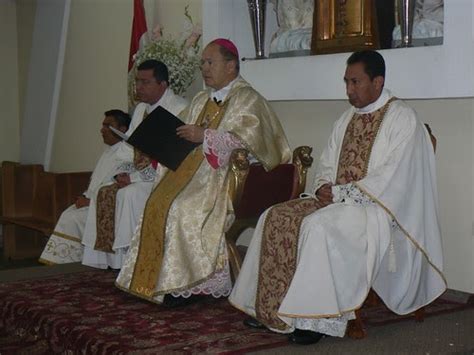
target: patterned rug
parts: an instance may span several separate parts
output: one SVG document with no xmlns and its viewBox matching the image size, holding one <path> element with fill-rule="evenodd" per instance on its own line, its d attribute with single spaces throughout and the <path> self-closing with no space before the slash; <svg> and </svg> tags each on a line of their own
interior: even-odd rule
<svg viewBox="0 0 474 355">
<path fill-rule="evenodd" d="M 141 300 L 117 289 L 114 284 L 116 273 L 108 271 L 88 271 L 35 280 L 7 283 L 0 285 L 0 354 L 45 354 L 58 353 L 121 354 L 126 353 L 151 354 L 175 352 L 190 353 L 236 354 L 288 345 L 286 336 L 262 330 L 255 330 L 245 327 L 242 322 L 246 316 L 232 307 L 225 299 L 216 299 L 201 296 L 197 302 L 184 307 L 170 309 Z M 401 317 L 393 316 L 381 306 L 362 311 L 368 327 L 406 319 Z M 426 316 L 463 309 L 467 305 L 440 299 L 426 309 Z"/>
</svg>

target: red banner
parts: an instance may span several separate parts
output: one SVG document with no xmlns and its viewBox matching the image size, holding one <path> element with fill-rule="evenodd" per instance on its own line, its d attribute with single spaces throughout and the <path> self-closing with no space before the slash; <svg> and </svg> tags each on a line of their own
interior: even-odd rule
<svg viewBox="0 0 474 355">
<path fill-rule="evenodd" d="M 132 68 L 134 61 L 134 56 L 138 51 L 140 49 L 141 45 L 145 44 L 146 40 L 147 27 L 145 13 L 143 4 L 143 0 L 134 0 L 134 11 L 132 29 L 130 47 L 129 57 L 128 72 Z"/>
</svg>

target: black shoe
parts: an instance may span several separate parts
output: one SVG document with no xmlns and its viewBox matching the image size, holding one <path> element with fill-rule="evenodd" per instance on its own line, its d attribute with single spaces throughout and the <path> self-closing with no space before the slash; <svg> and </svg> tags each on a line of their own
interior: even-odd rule
<svg viewBox="0 0 474 355">
<path fill-rule="evenodd" d="M 289 335 L 288 339 L 292 343 L 304 345 L 308 345 L 317 343 L 320 339 L 324 337 L 324 334 L 308 330 L 296 329 L 295 330 L 295 331 Z"/>
<path fill-rule="evenodd" d="M 175 297 L 170 294 L 166 294 L 163 301 L 163 305 L 169 308 L 174 308 L 184 306 L 193 303 L 197 301 L 197 297 L 192 296 L 188 298 L 183 297 L 179 296 L 180 297 Z"/>
<path fill-rule="evenodd" d="M 243 322 L 243 324 L 249 327 L 257 329 L 266 329 L 266 326 L 254 318 L 250 317 L 248 318 L 246 318 Z"/>
</svg>

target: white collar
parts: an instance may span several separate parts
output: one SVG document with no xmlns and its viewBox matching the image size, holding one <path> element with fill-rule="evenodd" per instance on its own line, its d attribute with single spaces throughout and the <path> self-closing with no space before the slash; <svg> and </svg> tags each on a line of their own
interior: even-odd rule
<svg viewBox="0 0 474 355">
<path fill-rule="evenodd" d="M 168 87 L 163 94 L 157 102 L 152 105 L 148 104 L 147 105 L 145 109 L 145 112 L 148 114 L 158 107 L 160 105 L 162 105 L 162 103 L 167 95 L 170 89 Z"/>
<path fill-rule="evenodd" d="M 232 80 L 229 84 L 222 88 L 218 90 L 216 90 L 212 89 L 211 94 L 212 95 L 210 95 L 213 100 L 220 102 L 225 100 L 233 85 L 237 80 L 238 79 L 238 75 L 234 80 Z"/>
<path fill-rule="evenodd" d="M 356 108 L 355 112 L 361 114 L 369 113 L 373 112 L 377 110 L 386 104 L 388 100 L 392 97 L 390 90 L 384 88 L 381 93 L 377 100 L 366 106 L 361 108 Z"/>
</svg>

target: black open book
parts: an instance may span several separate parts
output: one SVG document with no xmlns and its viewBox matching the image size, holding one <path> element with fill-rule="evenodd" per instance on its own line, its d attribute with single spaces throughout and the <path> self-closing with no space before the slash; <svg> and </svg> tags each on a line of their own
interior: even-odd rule
<svg viewBox="0 0 474 355">
<path fill-rule="evenodd" d="M 196 147 L 201 143 L 194 143 L 181 138 L 177 136 L 176 131 L 177 127 L 186 124 L 177 117 L 159 105 L 145 118 L 126 141 L 130 144 L 168 168 L 172 170 L 176 170 L 189 153 Z"/>
</svg>

